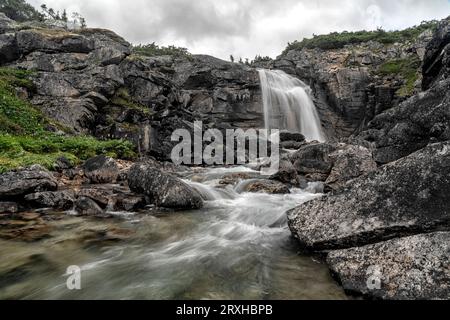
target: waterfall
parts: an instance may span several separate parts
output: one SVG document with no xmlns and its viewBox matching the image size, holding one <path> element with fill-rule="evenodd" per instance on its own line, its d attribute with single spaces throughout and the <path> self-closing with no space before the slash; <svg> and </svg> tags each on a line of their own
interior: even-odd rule
<svg viewBox="0 0 450 320">
<path fill-rule="evenodd" d="M 307 85 L 300 80 L 285 73 L 279 70 L 271 70 L 261 69 L 259 71 L 264 107 L 265 125 L 266 129 L 275 129 L 301 132 L 308 141 L 316 140 L 324 143 L 326 139 L 316 108 L 310 96 L 311 90 Z"/>
</svg>

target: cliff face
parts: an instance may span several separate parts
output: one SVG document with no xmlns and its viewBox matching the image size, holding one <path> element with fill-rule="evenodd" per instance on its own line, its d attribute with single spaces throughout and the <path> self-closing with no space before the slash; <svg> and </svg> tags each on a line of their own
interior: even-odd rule
<svg viewBox="0 0 450 320">
<path fill-rule="evenodd" d="M 91 134 L 103 138 L 126 138 L 137 144 L 141 152 L 148 152 L 162 158 L 168 158 L 172 145 L 169 138 L 174 130 L 180 128 L 191 128 L 190 121 L 203 119 L 205 127 L 226 128 L 246 128 L 263 126 L 263 112 L 257 70 L 237 64 L 229 63 L 207 56 L 193 56 L 177 58 L 171 56 L 151 57 L 136 56 L 131 53 L 131 45 L 111 31 L 99 29 L 89 29 L 72 31 L 30 24 L 18 24 L 2 15 L 0 19 L 0 65 L 20 68 L 32 71 L 35 90 L 26 93 L 30 99 L 44 114 L 60 123 L 70 132 L 77 134 Z"/>
<path fill-rule="evenodd" d="M 378 42 L 371 41 L 356 45 L 348 45 L 341 49 L 326 50 L 314 49 L 291 50 L 277 58 L 270 66 L 274 68 L 280 69 L 298 77 L 310 85 L 314 92 L 316 104 L 320 112 L 324 127 L 328 129 L 330 137 L 338 138 L 345 137 L 358 132 L 363 129 L 374 116 L 394 106 L 420 90 L 421 86 L 421 76 L 420 67 L 425 55 L 425 47 L 431 39 L 432 34 L 431 30 L 425 32 L 414 41 L 385 45 Z"/>
</svg>

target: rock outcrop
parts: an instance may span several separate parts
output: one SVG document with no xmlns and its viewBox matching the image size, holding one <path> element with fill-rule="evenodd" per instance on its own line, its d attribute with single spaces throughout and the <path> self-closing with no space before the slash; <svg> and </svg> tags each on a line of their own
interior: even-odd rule
<svg viewBox="0 0 450 320">
<path fill-rule="evenodd" d="M 24 169 L 8 172 L 0 175 L 0 199 L 8 199 L 12 197 L 20 197 L 34 192 L 51 191 L 55 191 L 58 187 L 56 179 L 49 171 L 38 165 L 35 165 Z"/>
<path fill-rule="evenodd" d="M 99 183 L 111 183 L 116 182 L 119 175 L 119 168 L 115 160 L 112 158 L 102 155 L 90 159 L 85 162 L 83 166 L 84 171 L 84 175 L 94 184 Z"/>
<path fill-rule="evenodd" d="M 449 267 L 450 247 L 450 232 L 439 232 L 437 233 L 425 234 L 391 240 L 377 244 L 356 248 L 334 251 L 328 254 L 327 261 L 333 273 L 348 293 L 362 295 L 370 298 L 406 300 L 423 300 L 438 299 L 445 300 L 450 298 L 450 271 Z"/>
<path fill-rule="evenodd" d="M 176 209 L 197 209 L 203 207 L 203 201 L 199 193 L 184 182 L 178 178 L 169 174 L 163 172 L 151 165 L 143 163 L 138 163 L 131 168 L 128 177 L 128 182 L 131 190 L 137 193 L 150 197 L 151 202 L 160 207 Z"/>
<path fill-rule="evenodd" d="M 450 230 L 450 209 L 448 205 L 450 193 L 450 142 L 431 145 L 409 156 L 384 166 L 377 171 L 361 177 L 347 184 L 345 189 L 318 200 L 314 200 L 298 207 L 288 214 L 289 226 L 302 245 L 310 249 L 317 250 L 349 248 L 381 241 L 396 237 L 440 230 Z"/>
</svg>

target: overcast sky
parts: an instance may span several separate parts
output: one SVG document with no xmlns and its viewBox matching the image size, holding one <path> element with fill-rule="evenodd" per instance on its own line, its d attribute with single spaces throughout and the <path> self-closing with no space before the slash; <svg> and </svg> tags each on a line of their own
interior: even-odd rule
<svg viewBox="0 0 450 320">
<path fill-rule="evenodd" d="M 275 57 L 280 54 L 288 42 L 315 34 L 328 33 L 334 31 L 372 30 L 382 26 L 385 30 L 402 29 L 419 23 L 424 20 L 441 19 L 450 15 L 450 0 L 125 0 L 28 0 L 38 8 L 43 2 L 55 9 L 66 9 L 79 12 L 87 19 L 88 26 L 107 28 L 113 30 L 134 44 L 155 42 L 164 45 L 173 44 L 187 48 L 193 53 L 209 54 L 228 60 L 230 55 L 253 58 L 257 54 Z"/>
</svg>

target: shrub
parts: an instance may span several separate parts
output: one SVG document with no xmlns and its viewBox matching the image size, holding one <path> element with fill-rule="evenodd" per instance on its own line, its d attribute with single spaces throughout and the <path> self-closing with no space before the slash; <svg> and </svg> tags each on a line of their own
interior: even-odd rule
<svg viewBox="0 0 450 320">
<path fill-rule="evenodd" d="M 153 42 L 154 43 L 143 45 L 138 45 L 133 47 L 133 52 L 138 55 L 149 56 L 158 56 L 169 55 L 177 57 L 191 57 L 191 55 L 186 48 L 178 47 L 172 45 L 166 47 L 157 45 Z"/>
</svg>

